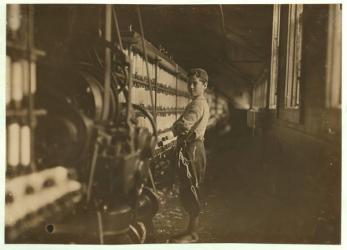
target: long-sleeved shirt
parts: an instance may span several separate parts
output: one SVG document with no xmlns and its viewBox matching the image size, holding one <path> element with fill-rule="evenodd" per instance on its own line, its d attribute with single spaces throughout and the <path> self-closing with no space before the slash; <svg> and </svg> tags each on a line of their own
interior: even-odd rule
<svg viewBox="0 0 347 250">
<path fill-rule="evenodd" d="M 209 107 L 205 98 L 202 94 L 201 96 L 196 97 L 188 104 L 183 113 L 173 125 L 172 130 L 175 136 L 182 137 L 187 136 L 191 129 L 194 128 L 195 124 L 198 123 L 195 128 L 193 132 L 195 132 L 196 136 L 195 138 L 203 140 L 210 114 L 209 113 Z"/>
</svg>

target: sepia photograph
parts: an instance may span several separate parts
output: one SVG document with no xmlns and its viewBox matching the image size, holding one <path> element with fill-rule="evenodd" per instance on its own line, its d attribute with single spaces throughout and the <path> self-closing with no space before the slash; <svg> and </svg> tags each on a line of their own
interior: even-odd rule
<svg viewBox="0 0 347 250">
<path fill-rule="evenodd" d="M 165 247 L 173 244 L 242 243 L 342 246 L 342 234 L 342 4 L 273 3 L 269 4 L 165 4 L 37 3 L 27 4 L 23 3 L 5 4 L 5 54 L 1 54 L 2 62 L 6 60 L 3 84 L 5 117 L 2 135 L 4 147 L 3 169 L 4 245 L 39 246 L 44 244 L 63 245 L 120 245 L 161 244 Z"/>
</svg>

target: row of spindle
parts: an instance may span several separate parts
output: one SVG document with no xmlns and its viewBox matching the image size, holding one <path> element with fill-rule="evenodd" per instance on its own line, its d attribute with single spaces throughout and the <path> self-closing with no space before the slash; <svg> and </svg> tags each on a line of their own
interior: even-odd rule
<svg viewBox="0 0 347 250">
<path fill-rule="evenodd" d="M 132 73 L 135 77 L 135 78 L 143 80 L 149 78 L 153 82 L 156 78 L 158 83 L 160 83 L 169 88 L 176 89 L 176 75 L 169 72 L 158 64 L 150 61 L 148 61 L 148 77 L 147 74 L 146 61 L 143 55 L 134 51 L 130 51 L 130 59 L 132 63 Z M 128 54 L 128 50 L 126 49 L 123 51 Z"/>
<path fill-rule="evenodd" d="M 186 106 L 190 101 L 187 97 L 183 96 L 178 96 L 166 93 L 157 92 L 155 93 L 157 102 L 157 110 L 162 111 L 159 113 L 157 113 L 157 127 L 158 131 L 165 131 L 172 126 L 176 119 L 180 114 L 180 113 Z M 205 95 L 210 108 L 210 115 L 216 118 L 223 115 L 227 112 L 228 108 L 228 103 L 226 99 L 220 96 L 217 98 L 215 94 L 211 92 L 205 93 Z M 149 90 L 143 86 L 137 86 L 132 88 L 132 99 L 134 103 L 150 107 L 151 103 Z M 151 127 L 149 122 L 140 124 L 149 128 Z M 176 109 L 177 111 L 177 117 L 172 111 Z M 165 110 L 167 110 L 167 114 L 165 114 Z"/>
<path fill-rule="evenodd" d="M 228 107 L 227 101 L 225 99 L 219 98 L 217 101 L 216 109 L 216 113 L 219 115 L 225 115 L 223 114 L 227 113 Z"/>
<path fill-rule="evenodd" d="M 143 56 L 137 53 L 133 52 L 131 52 L 130 55 L 130 59 L 132 62 L 132 74 L 141 79 L 147 79 L 147 75 L 146 62 Z M 155 78 L 155 69 L 156 65 L 150 62 L 148 62 L 148 68 L 149 78 L 153 81 Z"/>
<path fill-rule="evenodd" d="M 214 116 L 215 115 L 215 111 L 216 97 L 212 92 L 207 92 L 205 95 L 206 99 L 210 109 L 210 116 Z"/>
<path fill-rule="evenodd" d="M 36 90 L 36 73 L 35 75 L 36 69 L 36 65 L 34 62 L 30 62 L 26 59 L 12 59 L 8 54 L 6 57 L 6 105 L 8 106 L 12 103 L 15 108 L 20 108 L 26 104 L 22 102 L 27 98 L 29 94 L 35 94 Z M 30 88 L 30 93 L 28 92 Z"/>
<path fill-rule="evenodd" d="M 153 105 L 156 105 L 156 110 L 161 111 L 156 114 L 157 128 L 159 132 L 168 130 L 176 120 L 177 116 L 175 111 L 179 112 L 186 107 L 190 100 L 189 97 L 187 82 L 176 75 L 172 73 L 162 67 L 161 64 L 148 60 L 148 69 L 149 79 L 151 80 L 154 91 L 152 92 L 153 96 Z M 132 99 L 132 103 L 142 105 L 151 110 L 152 105 L 147 75 L 146 62 L 143 55 L 133 50 L 129 53 L 129 49 L 124 49 L 124 53 L 128 54 L 132 65 L 132 72 L 134 83 L 131 91 Z M 151 132 L 152 128 L 150 123 L 147 118 L 140 116 L 138 119 L 138 126 L 148 128 Z M 119 101 L 125 104 L 125 99 L 123 95 L 120 95 Z M 154 89 L 156 83 L 158 88 Z"/>
<path fill-rule="evenodd" d="M 177 81 L 177 90 L 181 92 L 187 92 L 188 90 L 188 85 L 187 81 L 184 80 L 180 78 L 178 78 Z"/>
<path fill-rule="evenodd" d="M 153 101 L 156 101 L 156 110 L 161 112 L 156 114 L 157 124 L 158 131 L 167 131 L 173 124 L 190 101 L 188 89 L 188 82 L 177 74 L 172 73 L 167 70 L 159 63 L 148 60 L 148 70 L 149 78 L 153 85 Z M 146 61 L 143 55 L 137 51 L 132 50 L 129 54 L 128 48 L 123 51 L 128 55 L 132 64 L 132 73 L 135 85 L 134 83 L 131 91 L 132 97 L 132 102 L 136 104 L 142 105 L 150 109 L 152 104 L 150 95 L 146 65 Z M 227 107 L 227 102 L 222 98 L 217 98 L 213 92 L 209 92 L 205 95 L 210 108 L 210 114 L 214 117 L 219 116 L 224 114 Z M 148 119 L 139 116 L 139 125 L 151 129 Z M 165 88 L 163 89 L 154 89 L 154 84 Z M 121 96 L 120 101 L 125 103 L 125 98 Z M 140 85 L 137 81 L 141 81 Z M 166 87 L 169 91 L 165 91 Z M 176 109 L 176 113 L 172 111 Z"/>
<path fill-rule="evenodd" d="M 7 118 L 6 123 L 7 173 L 12 174 L 19 174 L 22 172 L 29 172 L 31 169 L 32 145 L 31 121 L 29 108 L 32 97 L 36 92 L 36 63 L 29 59 L 30 49 L 25 47 L 19 49 L 10 45 L 6 57 L 6 98 Z M 23 45 L 23 39 L 22 32 L 26 32 L 25 27 L 26 21 L 25 17 L 29 17 L 26 8 L 16 4 L 7 5 L 7 20 L 8 40 L 13 44 Z"/>
<path fill-rule="evenodd" d="M 54 211 L 54 207 L 57 205 L 57 201 L 67 195 L 77 192 L 81 188 L 81 184 L 76 181 L 69 178 L 68 169 L 59 166 L 54 168 L 46 169 L 39 172 L 35 172 L 15 178 L 6 180 L 6 192 L 5 203 L 6 201 L 5 225 L 11 227 L 15 226 L 18 222 L 27 219 L 28 215 L 35 216 L 39 216 L 45 214 L 42 208 L 46 207 Z M 26 223 L 31 223 L 30 218 Z"/>
<path fill-rule="evenodd" d="M 172 124 L 176 121 L 176 115 L 174 114 L 169 114 L 164 116 L 158 115 L 157 118 L 157 129 L 159 132 L 166 131 L 171 128 Z M 140 127 L 144 127 L 148 128 L 151 133 L 153 132 L 151 124 L 148 118 L 147 118 L 143 116 L 138 116 L 140 117 L 137 117 L 138 126 Z"/>
<path fill-rule="evenodd" d="M 174 114 L 169 114 L 171 115 L 161 116 L 157 116 L 157 127 L 158 131 L 164 131 L 172 127 L 173 124 L 176 120 L 176 115 Z"/>
<path fill-rule="evenodd" d="M 148 59 L 148 69 L 149 79 L 153 82 L 156 80 L 157 83 L 171 89 L 176 89 L 182 93 L 188 94 L 187 84 L 186 80 L 177 77 L 175 73 L 172 73 L 167 70 L 158 63 L 153 62 Z M 144 80 L 148 78 L 147 73 L 146 65 L 146 61 L 143 55 L 134 51 L 129 52 L 128 49 L 124 49 L 124 53 L 128 54 L 130 60 L 132 64 L 132 73 L 136 80 L 137 79 Z"/>
<path fill-rule="evenodd" d="M 187 97 L 183 96 L 177 96 L 172 94 L 157 92 L 158 93 L 153 92 L 153 95 L 156 95 L 156 105 L 157 109 L 164 110 L 171 110 L 176 108 L 179 109 L 184 109 L 189 102 L 190 101 Z M 142 105 L 146 107 L 150 107 L 151 105 L 150 91 L 146 88 L 142 86 L 134 86 L 131 91 L 132 91 L 132 103 Z M 126 100 L 123 94 L 119 95 L 119 100 L 122 104 L 123 103 L 127 102 L 124 100 Z M 155 96 L 152 97 L 155 99 Z"/>
<path fill-rule="evenodd" d="M 216 118 L 218 121 L 218 119 L 223 117 L 227 114 L 228 114 L 229 107 L 228 106 L 228 101 L 225 97 L 221 96 L 219 96 L 217 97 L 214 93 L 210 92 L 209 92 L 205 94 L 206 98 L 206 99 L 209 105 L 210 111 L 210 116 Z"/>
</svg>

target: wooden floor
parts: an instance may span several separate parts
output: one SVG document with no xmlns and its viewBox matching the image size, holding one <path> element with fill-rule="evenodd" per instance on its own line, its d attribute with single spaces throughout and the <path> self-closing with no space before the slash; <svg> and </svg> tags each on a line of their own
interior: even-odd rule
<svg viewBox="0 0 347 250">
<path fill-rule="evenodd" d="M 319 171 L 319 166 L 315 166 L 318 171 L 312 171 L 312 166 L 308 167 L 303 164 L 293 164 L 290 158 L 283 156 L 285 152 L 274 142 L 264 135 L 251 136 L 249 132 L 237 135 L 228 134 L 206 142 L 208 163 L 206 176 L 202 191 L 204 208 L 202 212 L 199 233 L 201 243 L 292 243 L 315 244 L 338 244 L 340 240 L 340 192 L 334 178 L 326 178 L 327 172 Z M 184 230 L 187 222 L 187 215 L 182 209 L 178 196 L 178 187 L 176 183 L 173 188 L 163 187 L 158 190 L 160 201 L 159 211 L 154 218 L 154 237 L 147 243 L 165 243 L 171 236 Z M 87 226 L 82 216 L 83 223 L 69 223 L 78 227 L 84 227 L 89 233 L 84 233 L 80 228 L 65 230 L 67 234 L 47 236 L 44 228 L 34 236 L 27 235 L 22 242 L 29 243 L 47 242 L 54 243 L 67 243 L 98 244 L 98 235 L 96 218 L 91 220 L 95 224 Z M 112 244 L 127 244 L 132 243 L 127 235 L 113 239 Z M 86 235 L 95 232 L 89 239 Z M 46 238 L 40 239 L 38 235 Z"/>
<path fill-rule="evenodd" d="M 272 145 L 264 142 L 265 138 L 260 136 L 254 137 L 245 135 L 239 138 L 232 136 L 210 143 L 207 178 L 204 187 L 205 206 L 201 218 L 201 225 L 199 230 L 200 242 L 223 243 L 279 243 L 338 244 L 340 236 L 340 221 L 338 213 L 331 204 L 338 202 L 339 194 L 331 193 L 325 183 L 321 183 L 317 175 L 308 173 L 302 167 L 294 166 L 288 161 L 281 157 L 280 149 L 265 145 Z M 183 230 L 188 216 L 182 211 L 177 194 L 177 188 L 160 191 L 161 201 L 160 211 L 155 218 L 156 234 L 157 242 L 161 243 L 166 241 L 171 235 Z"/>
</svg>

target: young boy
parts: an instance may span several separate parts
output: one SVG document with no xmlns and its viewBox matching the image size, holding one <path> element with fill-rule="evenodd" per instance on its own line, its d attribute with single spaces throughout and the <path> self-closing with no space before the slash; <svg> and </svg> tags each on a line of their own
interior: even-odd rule
<svg viewBox="0 0 347 250">
<path fill-rule="evenodd" d="M 183 207 L 189 213 L 189 221 L 187 229 L 184 233 L 171 238 L 170 242 L 179 243 L 190 243 L 198 241 L 197 229 L 199 221 L 199 214 L 201 209 L 199 189 L 203 181 L 206 168 L 206 158 L 204 144 L 204 136 L 209 117 L 209 107 L 204 95 L 208 82 L 208 75 L 205 70 L 199 68 L 195 69 L 191 69 L 188 75 L 189 79 L 188 88 L 193 100 L 187 105 L 184 112 L 172 126 L 172 130 L 177 139 L 177 148 L 178 172 L 180 183 L 180 196 Z"/>
</svg>

